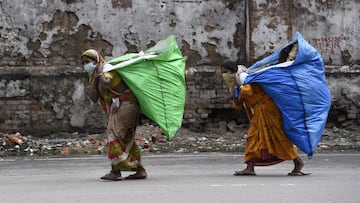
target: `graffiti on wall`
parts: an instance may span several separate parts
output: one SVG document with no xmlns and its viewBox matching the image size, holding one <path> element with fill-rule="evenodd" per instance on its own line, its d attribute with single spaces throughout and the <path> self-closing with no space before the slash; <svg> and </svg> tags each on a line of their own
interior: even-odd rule
<svg viewBox="0 0 360 203">
<path fill-rule="evenodd" d="M 113 0 L 111 2 L 112 4 L 112 8 L 132 8 L 132 0 Z"/>
<path fill-rule="evenodd" d="M 312 38 L 310 43 L 323 55 L 333 55 L 335 54 L 335 50 L 340 48 L 340 44 L 345 42 L 349 41 L 350 37 L 344 36 L 331 37 L 321 36 L 323 37 L 313 38 Z"/>
</svg>

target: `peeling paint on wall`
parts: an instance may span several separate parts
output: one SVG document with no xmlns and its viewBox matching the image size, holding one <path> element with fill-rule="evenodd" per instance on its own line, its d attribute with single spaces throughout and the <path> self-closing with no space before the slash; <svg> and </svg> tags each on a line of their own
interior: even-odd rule
<svg viewBox="0 0 360 203">
<path fill-rule="evenodd" d="M 250 44 L 249 49 L 249 60 L 251 64 L 269 55 L 289 41 L 292 35 L 292 24 L 290 15 L 291 11 L 292 1 L 281 1 L 249 0 L 249 18 L 249 31 Z"/>
<path fill-rule="evenodd" d="M 96 0 L 93 4 L 78 0 L 56 0 L 26 1 L 3 0 L 0 4 L 0 19 L 3 23 L 0 27 L 0 65 L 78 65 L 79 52 L 91 47 L 99 50 L 108 59 L 130 52 L 136 52 L 147 49 L 151 44 L 172 34 L 176 35 L 180 47 L 184 49 L 185 57 L 189 59 L 187 66 L 207 65 L 219 65 L 220 61 L 233 60 L 243 63 L 260 59 L 264 57 L 291 39 L 294 33 L 298 31 L 323 54 L 325 63 L 339 65 L 360 63 L 360 49 L 358 37 L 360 33 L 360 4 L 357 0 L 344 1 L 340 0 L 332 1 L 325 0 L 307 1 L 276 1 L 254 0 L 245 1 L 225 0 L 220 1 L 214 0 L 201 1 L 197 0 L 167 1 L 118 0 L 106 1 Z M 250 38 L 250 48 L 246 50 L 245 41 Z M 246 6 L 250 8 L 246 17 Z M 195 54 L 196 58 L 186 53 Z M 331 41 L 323 42 L 323 38 Z M 250 21 L 246 22 L 248 16 Z"/>
<path fill-rule="evenodd" d="M 74 61 L 79 60 L 79 56 L 85 49 L 92 48 L 96 48 L 104 55 L 111 55 L 112 49 L 112 45 L 104 39 L 101 34 L 92 30 L 91 27 L 84 25 L 78 25 L 79 20 L 75 13 L 72 12 L 56 10 L 51 20 L 49 21 L 42 22 L 42 29 L 36 41 L 30 41 L 27 43 L 28 49 L 32 51 L 31 57 L 44 62 L 43 66 L 47 64 L 62 65 L 75 65 Z"/>
<path fill-rule="evenodd" d="M 270 18 L 272 19 L 264 18 L 260 19 L 257 24 L 252 33 L 252 37 L 255 49 L 254 52 L 254 56 L 259 56 L 256 58 L 260 59 L 272 53 L 277 49 L 279 48 L 279 44 L 281 44 L 281 42 L 287 42 L 288 41 L 287 36 L 287 31 L 289 28 L 289 26 L 280 22 L 281 20 L 276 17 Z M 272 26 L 268 23 L 275 20 L 277 21 L 276 27 Z"/>
<path fill-rule="evenodd" d="M 77 65 L 79 54 L 84 50 L 91 47 L 97 49 L 108 59 L 130 52 L 138 52 L 146 49 L 152 44 L 172 34 L 176 36 L 180 47 L 186 42 L 187 47 L 201 57 L 191 59 L 196 61 L 190 61 L 190 64 L 198 65 L 205 64 L 214 64 L 219 65 L 220 61 L 227 60 L 245 59 L 245 47 L 238 46 L 235 40 L 242 40 L 242 38 L 235 38 L 233 33 L 246 30 L 238 26 L 245 26 L 245 1 L 218 1 L 214 0 L 204 1 L 195 0 L 189 1 L 152 1 L 130 0 L 95 1 L 95 3 L 89 3 L 81 1 L 64 1 L 58 0 L 35 2 L 22 0 L 18 1 L 6 0 L 0 7 L 1 11 L 0 16 L 5 26 L 0 27 L 1 39 L 6 45 L 0 52 L 0 64 L 10 64 L 12 59 L 16 65 Z"/>
<path fill-rule="evenodd" d="M 84 103 L 86 103 L 86 99 L 87 99 L 84 93 L 85 91 L 85 85 L 82 80 L 77 80 L 75 81 L 74 82 L 74 91 L 72 95 L 72 99 L 73 105 L 71 109 L 71 113 L 70 124 L 72 127 L 76 127 L 80 128 L 84 127 L 86 120 L 86 114 L 88 111 L 85 106 Z"/>
</svg>

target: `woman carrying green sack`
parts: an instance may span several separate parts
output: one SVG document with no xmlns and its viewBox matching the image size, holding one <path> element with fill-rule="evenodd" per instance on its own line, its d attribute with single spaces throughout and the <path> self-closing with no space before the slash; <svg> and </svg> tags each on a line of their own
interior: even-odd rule
<svg viewBox="0 0 360 203">
<path fill-rule="evenodd" d="M 139 105 L 136 98 L 125 83 L 120 77 L 117 72 L 113 71 L 103 73 L 103 66 L 105 62 L 102 56 L 95 49 L 89 49 L 82 53 L 81 59 L 84 70 L 88 73 L 91 86 L 90 99 L 94 102 L 100 101 L 102 108 L 108 119 L 107 131 L 108 137 L 108 157 L 111 161 L 111 169 L 110 173 L 104 175 L 100 179 L 114 181 L 121 180 L 121 171 L 136 171 L 136 173 L 128 176 L 124 179 L 144 179 L 148 176 L 145 169 L 141 163 L 141 151 L 135 141 L 135 133 L 138 121 Z"/>
</svg>

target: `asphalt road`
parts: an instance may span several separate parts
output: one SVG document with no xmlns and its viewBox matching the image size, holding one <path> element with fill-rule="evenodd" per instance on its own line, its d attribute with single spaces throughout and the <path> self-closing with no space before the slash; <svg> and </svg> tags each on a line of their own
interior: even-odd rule
<svg viewBox="0 0 360 203">
<path fill-rule="evenodd" d="M 310 176 L 290 177 L 286 175 L 293 167 L 292 161 L 288 161 L 272 166 L 256 168 L 257 176 L 253 177 L 237 177 L 232 175 L 234 171 L 244 167 L 242 155 L 214 153 L 215 154 L 178 154 L 144 155 L 143 160 L 149 176 L 147 180 L 128 180 L 112 182 L 99 180 L 100 176 L 109 171 L 109 163 L 105 156 L 99 156 L 64 158 L 30 158 L 0 159 L 0 203 L 7 203 L 51 203 L 64 202 L 68 203 L 77 202 L 97 203 L 118 202 L 151 202 L 162 203 L 183 202 L 188 203 L 197 202 L 243 202 L 326 203 L 343 203 L 360 202 L 360 154 L 315 154 L 313 158 L 309 160 L 303 155 L 306 165 L 303 172 L 312 172 Z"/>
</svg>

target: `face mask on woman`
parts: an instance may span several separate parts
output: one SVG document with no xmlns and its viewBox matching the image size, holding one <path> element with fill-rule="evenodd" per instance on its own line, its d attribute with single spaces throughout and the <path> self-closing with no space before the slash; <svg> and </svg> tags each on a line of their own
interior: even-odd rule
<svg viewBox="0 0 360 203">
<path fill-rule="evenodd" d="M 90 62 L 90 63 L 85 64 L 84 66 L 84 70 L 89 73 L 95 72 L 94 71 L 96 67 L 96 65 L 94 65 L 94 64 Z"/>
<path fill-rule="evenodd" d="M 223 73 L 222 75 L 227 86 L 230 90 L 232 90 L 234 85 L 235 85 L 235 75 L 231 73 Z"/>
</svg>

